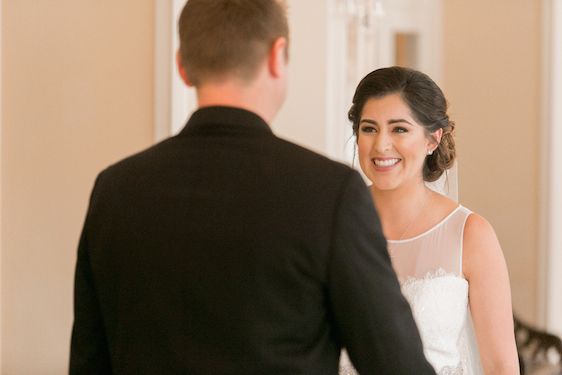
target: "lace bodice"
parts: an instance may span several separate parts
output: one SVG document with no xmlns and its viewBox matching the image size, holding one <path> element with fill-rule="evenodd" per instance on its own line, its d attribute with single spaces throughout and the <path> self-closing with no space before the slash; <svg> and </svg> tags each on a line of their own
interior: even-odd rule
<svg viewBox="0 0 562 375">
<path fill-rule="evenodd" d="M 462 247 L 464 228 L 467 219 L 471 212 L 463 206 L 459 206 L 439 223 L 424 233 L 409 239 L 398 241 L 388 241 L 388 246 L 393 266 L 398 276 L 403 294 L 409 303 L 419 330 L 426 357 L 439 375 L 478 375 L 482 373 L 468 305 L 468 295 L 469 285 L 462 275 Z M 344 351 L 340 365 L 340 375 L 356 374 Z"/>
<path fill-rule="evenodd" d="M 424 345 L 424 352 L 428 360 L 440 374 L 462 374 L 462 363 L 458 343 L 468 313 L 468 284 L 466 280 L 452 273 L 447 273 L 440 267 L 435 273 L 429 273 L 423 278 L 411 278 L 402 284 L 402 292 L 410 304 L 416 322 Z"/>
</svg>

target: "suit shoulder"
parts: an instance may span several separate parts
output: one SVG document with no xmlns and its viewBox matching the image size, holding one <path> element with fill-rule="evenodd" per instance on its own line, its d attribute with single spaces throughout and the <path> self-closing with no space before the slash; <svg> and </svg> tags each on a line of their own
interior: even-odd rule
<svg viewBox="0 0 562 375">
<path fill-rule="evenodd" d="M 99 183 L 110 179 L 114 184 L 121 180 L 130 183 L 136 179 L 141 177 L 148 168 L 156 168 L 162 156 L 161 150 L 166 148 L 169 143 L 173 142 L 173 137 L 171 137 L 122 159 L 108 166 L 100 172 L 97 179 Z"/>
<path fill-rule="evenodd" d="M 287 140 L 281 138 L 277 138 L 277 146 L 281 152 L 278 155 L 287 159 L 288 162 L 294 162 L 294 165 L 304 169 L 309 168 L 314 168 L 314 172 L 317 173 L 324 171 L 326 173 L 340 175 L 348 175 L 357 171 L 345 164 L 331 159 L 323 155 L 304 147 Z"/>
</svg>

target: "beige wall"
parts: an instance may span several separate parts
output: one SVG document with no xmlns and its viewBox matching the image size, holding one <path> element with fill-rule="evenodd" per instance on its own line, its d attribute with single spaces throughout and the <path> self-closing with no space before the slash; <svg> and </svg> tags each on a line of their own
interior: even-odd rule
<svg viewBox="0 0 562 375">
<path fill-rule="evenodd" d="M 541 72 L 541 2 L 534 0 L 472 0 L 445 0 L 444 5 L 444 88 L 450 102 L 452 117 L 457 121 L 457 136 L 459 159 L 459 192 L 462 203 L 487 218 L 495 227 L 507 259 L 511 279 L 514 310 L 529 322 L 537 319 L 538 210 L 539 155 Z"/>
<path fill-rule="evenodd" d="M 44 0 L 4 0 L 2 12 L 2 176 L 2 304 L 2 374 L 66 374 L 72 313 L 72 287 L 76 247 L 91 187 L 97 172 L 109 163 L 149 145 L 152 140 L 153 94 L 152 70 L 153 52 L 153 0 L 93 1 L 59 0 L 55 2 Z"/>
</svg>

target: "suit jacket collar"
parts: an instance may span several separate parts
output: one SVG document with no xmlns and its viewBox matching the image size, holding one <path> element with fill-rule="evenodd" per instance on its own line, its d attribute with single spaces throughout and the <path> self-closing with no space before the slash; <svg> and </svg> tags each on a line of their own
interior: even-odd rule
<svg viewBox="0 0 562 375">
<path fill-rule="evenodd" d="M 194 112 L 179 135 L 196 134 L 273 134 L 268 124 L 258 115 L 250 111 L 241 108 L 222 106 L 212 106 L 200 108 Z"/>
</svg>

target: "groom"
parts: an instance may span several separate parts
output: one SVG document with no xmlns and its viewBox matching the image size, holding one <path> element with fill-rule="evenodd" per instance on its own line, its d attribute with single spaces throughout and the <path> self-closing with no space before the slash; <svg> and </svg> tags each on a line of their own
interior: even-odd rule
<svg viewBox="0 0 562 375">
<path fill-rule="evenodd" d="M 196 87 L 199 107 L 180 134 L 107 168 L 97 177 L 79 246 L 75 280 L 75 318 L 72 336 L 70 374 L 337 374 L 340 349 L 345 346 L 353 363 L 361 374 L 430 374 L 434 372 L 424 358 L 421 343 L 409 307 L 401 295 L 371 198 L 360 176 L 351 169 L 274 136 L 269 126 L 285 99 L 287 79 L 288 29 L 284 3 L 279 0 L 188 0 L 179 22 L 181 46 L 178 55 L 179 70 L 185 84 Z"/>
</svg>

